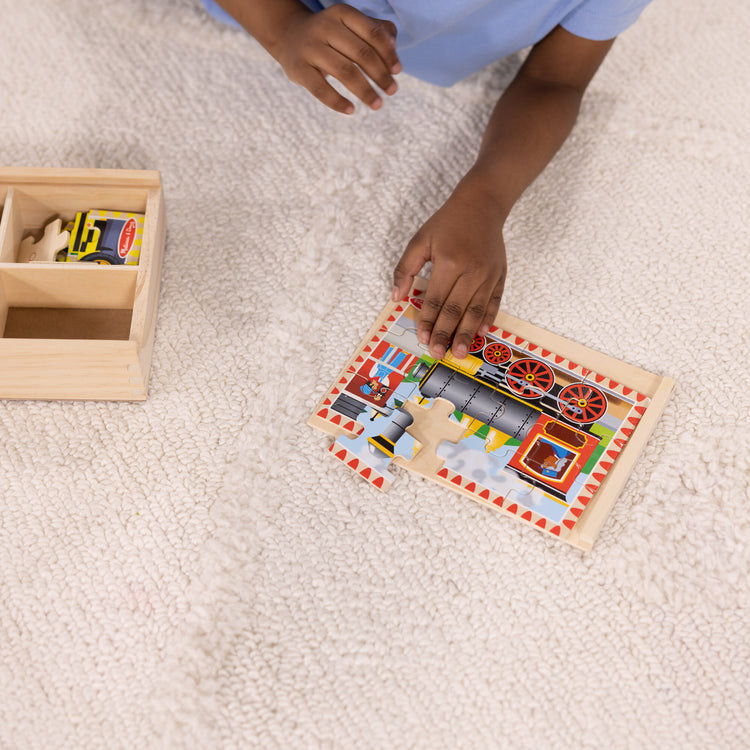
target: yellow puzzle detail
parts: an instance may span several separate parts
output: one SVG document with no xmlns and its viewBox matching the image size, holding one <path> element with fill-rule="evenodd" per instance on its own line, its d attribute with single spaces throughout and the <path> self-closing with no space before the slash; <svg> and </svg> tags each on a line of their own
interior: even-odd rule
<svg viewBox="0 0 750 750">
<path fill-rule="evenodd" d="M 92 262 L 107 265 L 138 265 L 143 238 L 144 214 L 115 211 L 91 210 L 78 213 L 74 221 L 69 224 L 67 228 L 70 232 L 67 258 L 67 262 Z"/>
</svg>

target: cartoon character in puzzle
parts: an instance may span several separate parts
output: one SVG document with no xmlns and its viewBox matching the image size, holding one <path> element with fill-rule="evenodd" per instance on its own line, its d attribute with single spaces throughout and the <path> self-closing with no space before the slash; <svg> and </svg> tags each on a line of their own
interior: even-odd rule
<svg viewBox="0 0 750 750">
<path fill-rule="evenodd" d="M 392 370 L 382 365 L 378 365 L 374 368 L 375 372 L 370 374 L 370 379 L 364 384 L 360 388 L 361 393 L 379 403 L 386 401 L 391 391 L 389 384 L 389 376 Z"/>
</svg>

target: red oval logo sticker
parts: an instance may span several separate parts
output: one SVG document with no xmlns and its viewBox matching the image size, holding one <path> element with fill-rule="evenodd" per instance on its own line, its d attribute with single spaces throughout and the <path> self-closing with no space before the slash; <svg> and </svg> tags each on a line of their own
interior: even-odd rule
<svg viewBox="0 0 750 750">
<path fill-rule="evenodd" d="M 118 253 L 121 258 L 127 257 L 134 243 L 135 239 L 137 225 L 135 219 L 131 218 L 125 223 L 120 235 L 118 249 Z"/>
</svg>

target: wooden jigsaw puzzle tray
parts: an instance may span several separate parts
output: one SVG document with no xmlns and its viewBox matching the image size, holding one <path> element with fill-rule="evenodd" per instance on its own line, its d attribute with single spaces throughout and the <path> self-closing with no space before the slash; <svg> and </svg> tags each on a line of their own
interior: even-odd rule
<svg viewBox="0 0 750 750">
<path fill-rule="evenodd" d="M 460 361 L 449 352 L 437 362 L 417 340 L 416 323 L 426 282 L 418 278 L 407 300 L 388 304 L 336 381 L 317 406 L 308 424 L 334 436 L 331 454 L 380 489 L 386 490 L 393 480 L 392 465 L 399 465 L 525 522 L 580 549 L 588 551 L 654 427 L 674 387 L 674 381 L 624 363 L 501 312 L 487 336 L 475 338 L 468 356 Z"/>
</svg>

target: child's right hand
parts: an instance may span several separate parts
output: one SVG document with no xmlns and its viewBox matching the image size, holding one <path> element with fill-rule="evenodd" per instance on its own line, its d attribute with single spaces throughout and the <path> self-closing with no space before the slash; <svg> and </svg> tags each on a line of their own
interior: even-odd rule
<svg viewBox="0 0 750 750">
<path fill-rule="evenodd" d="M 335 111 L 347 114 L 354 113 L 354 105 L 331 86 L 326 80 L 327 75 L 334 77 L 366 105 L 375 110 L 382 106 L 382 100 L 368 81 L 367 76 L 388 95 L 394 94 L 398 87 L 392 75 L 400 72 L 401 66 L 396 50 L 396 26 L 389 21 L 372 18 L 345 4 L 337 4 L 316 13 L 305 12 L 293 13 L 272 52 L 290 80 L 304 87 L 320 101 Z"/>
</svg>

